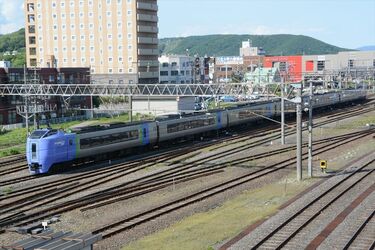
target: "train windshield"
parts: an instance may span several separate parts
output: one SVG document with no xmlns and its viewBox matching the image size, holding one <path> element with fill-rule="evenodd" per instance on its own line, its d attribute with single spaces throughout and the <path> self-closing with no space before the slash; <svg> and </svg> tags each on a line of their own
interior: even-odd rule
<svg viewBox="0 0 375 250">
<path fill-rule="evenodd" d="M 32 139 L 39 139 L 45 135 L 47 131 L 43 130 L 35 130 L 30 136 L 29 138 Z"/>
</svg>

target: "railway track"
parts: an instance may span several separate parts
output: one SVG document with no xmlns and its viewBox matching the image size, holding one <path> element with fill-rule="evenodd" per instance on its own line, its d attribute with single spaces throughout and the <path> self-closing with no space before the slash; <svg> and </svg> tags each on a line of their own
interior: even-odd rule
<svg viewBox="0 0 375 250">
<path fill-rule="evenodd" d="M 353 172 L 349 174 L 326 191 L 297 211 L 281 224 L 276 227 L 264 237 L 252 246 L 248 246 L 252 249 L 265 248 L 279 249 L 284 248 L 294 248 L 299 240 L 298 236 L 306 233 L 305 228 L 316 220 L 319 215 L 320 215 L 329 208 L 334 205 L 337 200 L 345 195 L 349 191 L 362 182 L 371 180 L 374 176 L 375 168 L 371 164 L 375 162 L 375 158 L 373 160 L 358 168 Z"/>
<path fill-rule="evenodd" d="M 242 163 L 260 159 L 266 158 L 295 150 L 294 146 L 285 149 L 275 150 L 271 152 L 267 152 L 245 157 L 232 161 L 228 161 L 217 164 L 208 164 L 202 163 L 199 171 L 219 171 L 223 170 L 229 166 L 241 166 Z M 112 189 L 106 190 L 107 197 L 101 197 L 101 200 L 112 199 L 107 201 L 97 204 L 91 205 L 80 210 L 82 211 L 86 211 L 91 209 L 100 207 L 114 203 L 120 201 L 128 199 L 128 188 L 120 189 Z M 172 183 L 172 178 L 176 178 L 174 176 L 181 172 L 184 173 L 185 169 L 181 169 L 181 171 L 179 172 L 168 173 L 162 176 L 156 176 L 151 179 L 143 181 L 138 184 L 137 189 L 142 188 L 142 192 L 144 193 L 143 189 L 152 188 L 150 191 L 155 191 L 155 185 L 154 181 L 166 180 Z M 349 135 L 347 138 L 331 138 L 327 140 L 323 140 L 315 143 L 315 146 L 323 143 L 332 142 L 337 142 L 343 139 L 350 139 Z M 368 135 L 366 134 L 359 134 L 360 137 Z M 259 171 L 263 171 L 264 169 L 262 166 Z M 161 186 L 160 190 L 161 189 L 166 186 Z M 123 197 L 118 197 L 122 195 L 126 195 Z M 193 171 L 193 169 L 188 172 Z M 113 199 L 110 198 L 116 197 Z M 100 200 L 95 201 L 99 202 Z"/>
<path fill-rule="evenodd" d="M 26 159 L 26 155 L 24 154 L 19 155 L 11 156 L 0 158 L 0 168 L 1 168 L 10 164 L 12 164 L 16 161 L 20 160 L 24 160 Z"/>
<path fill-rule="evenodd" d="M 360 249 L 364 247 L 365 243 L 367 243 L 368 249 L 375 249 L 375 241 L 374 237 L 375 227 L 375 210 L 373 210 L 373 212 L 366 218 L 363 221 L 358 228 L 354 233 L 349 239 L 343 248 L 343 250 L 352 249 Z"/>
<path fill-rule="evenodd" d="M 5 169 L 0 169 L 0 175 L 2 175 L 2 176 L 18 172 L 23 170 L 27 170 L 27 163 L 26 165 L 24 161 L 21 162 L 17 164 L 11 165 L 9 168 Z"/>
<path fill-rule="evenodd" d="M 19 222 L 16 226 L 31 223 L 34 221 L 42 219 L 55 214 L 69 211 L 103 201 L 109 204 L 107 200 L 112 198 L 111 202 L 127 199 L 158 190 L 173 184 L 187 181 L 192 179 L 217 173 L 225 168 L 222 164 L 218 168 L 209 167 L 193 170 L 185 171 L 188 169 L 174 169 L 174 172 L 166 172 L 158 173 L 134 180 L 96 193 L 66 202 L 60 203 L 49 208 L 33 212 L 29 212 L 33 210 L 31 209 L 39 208 L 59 199 L 58 193 L 62 192 L 61 196 L 66 196 L 66 190 L 72 191 L 76 186 L 66 186 L 64 190 L 53 190 L 47 195 L 53 197 L 53 200 L 42 197 L 33 200 L 29 199 L 25 199 L 29 202 L 15 207 L 10 207 L 10 205 L 14 205 L 20 203 L 10 204 L 1 208 L 8 212 L 14 211 L 6 217 L 0 219 L 0 226 L 4 227 Z M 288 165 L 283 165 L 282 168 L 277 168 L 277 171 L 291 165 L 290 160 L 287 160 Z M 275 167 L 270 165 L 270 173 L 276 171 Z M 339 145 L 336 140 L 331 140 L 329 141 L 336 146 Z M 258 157 L 270 157 L 269 153 L 262 155 L 258 155 Z M 345 138 L 345 137 L 340 140 L 352 141 L 351 137 Z M 26 207 L 32 203 L 33 207 Z M 42 203 L 37 202 L 41 200 L 45 201 Z M 356 136 L 364 136 L 362 133 Z M 275 152 L 275 154 L 279 154 L 279 152 Z M 8 210 L 4 209 L 8 206 Z M 20 208 L 24 209 L 17 211 Z M 258 171 L 265 171 L 262 169 Z M 103 202 L 99 205 L 102 206 Z M 133 184 L 133 186 L 128 185 Z M 118 188 L 123 187 L 123 189 Z"/>
<path fill-rule="evenodd" d="M 149 221 L 163 215 L 187 206 L 228 190 L 253 180 L 287 167 L 294 162 L 296 161 L 294 160 L 288 160 L 269 166 L 263 169 L 252 172 L 226 182 L 214 186 L 195 193 L 180 199 L 169 202 L 127 218 L 97 229 L 92 232 L 94 233 L 101 233 L 105 239 L 142 223 Z M 319 150 L 325 150 L 335 148 L 338 146 L 337 142 L 327 147 L 323 147 Z M 351 142 L 355 139 L 350 139 L 341 143 L 346 144 Z"/>
<path fill-rule="evenodd" d="M 243 142 L 252 138 L 268 135 L 274 135 L 273 139 L 278 139 L 278 135 L 275 133 L 279 133 L 280 129 L 278 128 L 269 130 L 271 129 L 269 128 L 276 127 L 271 125 L 256 131 L 246 131 L 239 134 L 230 138 L 223 138 L 219 140 L 222 144 L 216 147 L 210 148 L 211 151 L 219 148 L 240 142 Z M 359 115 L 373 110 L 371 108 L 372 103 L 367 103 L 360 107 L 355 107 L 351 109 L 347 109 L 340 112 L 341 115 L 336 115 L 332 118 L 323 122 L 315 124 L 314 127 L 322 126 L 323 125 L 328 124 L 337 120 L 344 119 L 352 116 L 353 115 Z M 10 185 L 33 179 L 25 176 L 23 177 L 19 177 L 12 179 L 0 181 L 0 187 L 3 186 Z M 0 170 L 0 174 L 4 175 L 13 173 L 27 169 L 27 165 L 23 166 L 17 166 L 17 167 L 4 170 Z M 19 162 L 20 160 L 24 159 L 25 155 L 20 155 L 22 156 L 10 157 L 1 160 L 7 164 L 11 164 L 15 162 L 15 160 Z M 199 150 L 210 145 L 203 145 L 201 146 L 195 146 L 191 149 Z M 294 133 L 291 130 L 288 134 Z M 218 142 L 212 142 L 211 145 L 212 145 Z M 352 114 L 347 112 L 352 110 Z M 85 168 L 85 165 L 81 167 L 81 168 Z"/>
<path fill-rule="evenodd" d="M 89 174 L 99 175 L 98 179 L 101 179 L 102 182 L 92 183 L 86 186 L 81 181 L 91 176 L 86 173 L 82 174 L 80 178 L 74 179 L 74 177 L 70 177 L 69 182 L 62 182 L 66 179 L 61 180 L 61 182 L 51 181 L 48 184 L 49 186 L 34 187 L 34 189 L 28 189 L 28 193 L 26 192 L 26 188 L 22 190 L 17 190 L 5 196 L 0 196 L 0 201 L 14 198 L 21 195 L 32 194 L 39 190 L 39 192 L 31 197 L 26 197 L 21 201 L 29 202 L 25 205 L 30 205 L 34 202 L 39 200 L 40 201 L 49 197 L 54 197 L 46 202 L 56 201 L 60 198 L 69 195 L 76 194 L 75 193 L 107 182 L 111 179 L 111 175 L 115 175 L 119 173 L 119 171 L 124 170 L 125 165 L 116 165 L 116 166 L 105 169 L 108 179 L 104 180 L 103 176 L 100 176 L 101 171 L 94 170 Z M 220 169 L 213 169 L 211 164 L 210 170 L 206 172 L 199 172 L 197 171 L 194 175 L 192 171 L 190 176 L 185 172 L 186 176 L 178 175 L 177 172 L 171 173 L 162 177 L 160 176 L 154 179 L 151 178 L 140 181 L 143 186 L 143 190 L 137 190 L 140 192 L 148 192 L 155 188 L 154 191 L 159 189 L 164 185 L 170 185 L 172 177 L 176 183 L 186 181 L 190 178 L 200 178 L 198 177 L 216 173 L 213 171 L 220 171 Z M 6 218 L 0 219 L 0 224 L 5 225 L 12 224 L 16 221 L 23 221 L 19 219 L 24 216 L 27 211 L 17 212 Z M 106 190 L 107 193 L 101 193 L 101 201 L 105 201 L 107 198 L 111 199 L 119 194 L 109 193 L 109 191 L 119 192 L 115 189 L 121 188 L 117 186 L 110 189 L 112 190 Z M 171 161 L 174 157 L 183 155 L 189 151 L 184 151 L 179 155 L 170 156 L 170 152 L 165 154 L 165 158 L 159 161 L 162 162 Z M 97 197 L 91 196 L 87 204 L 80 204 L 86 206 L 100 201 Z M 273 137 L 262 141 L 258 141 L 259 145 L 261 145 L 275 138 Z M 147 163 L 147 160 L 138 160 L 138 163 L 132 162 L 135 164 L 143 164 Z M 12 206 L 8 204 L 6 206 L 1 208 L 7 208 L 11 211 Z M 66 210 L 68 211 L 74 208 L 71 206 L 60 211 Z M 205 162 L 195 162 L 195 164 L 205 164 Z M 66 191 L 74 189 L 74 192 L 67 193 Z M 41 215 L 36 219 L 43 218 L 46 215 Z M 154 187 L 148 186 L 146 185 L 154 183 Z M 181 166 L 176 169 L 176 170 L 181 172 Z M 207 147 L 207 145 L 199 146 L 202 148 Z M 206 159 L 206 163 L 208 160 L 212 160 L 215 158 Z M 152 157 L 150 161 L 156 161 Z M 268 132 L 262 131 L 263 135 Z M 176 164 L 176 161 L 172 161 L 173 164 Z M 231 138 L 226 138 L 229 142 Z M 56 190 L 57 186 L 61 190 Z M 35 209 L 38 205 L 34 205 Z M 256 143 L 251 146 L 256 146 Z M 58 207 L 53 208 L 58 210 Z M 272 131 L 271 134 L 276 132 Z M 113 177 L 112 180 L 117 178 Z M 281 154 L 281 151 L 277 152 Z M 240 165 L 240 162 L 236 163 Z M 146 165 L 147 168 L 150 165 Z M 139 196 L 142 193 L 138 193 Z M 18 208 L 21 208 L 20 204 Z M 137 191 L 135 188 L 132 189 Z M 90 181 L 86 183 L 89 184 Z M 254 136 L 258 137 L 259 135 Z M 198 147 L 193 150 L 196 150 Z M 54 212 L 49 213 L 53 214 Z M 16 218 L 16 220 L 12 219 Z M 39 198 L 32 198 L 37 197 Z"/>
<path fill-rule="evenodd" d="M 68 185 L 73 182 L 82 180 L 88 178 L 92 176 L 100 176 L 99 178 L 102 182 L 89 186 L 92 187 L 101 184 L 109 180 L 102 181 L 103 177 L 99 175 L 101 174 L 108 173 L 110 174 L 104 177 L 110 177 L 113 173 L 118 174 L 118 170 L 124 170 L 125 165 L 114 166 L 109 169 L 101 169 L 100 171 L 94 170 L 90 173 L 81 174 L 77 176 L 66 178 L 60 181 L 51 181 L 35 187 L 22 189 L 14 191 L 6 195 L 0 195 L 0 201 L 12 198 L 23 195 L 30 194 L 39 190 L 43 190 L 43 191 L 32 195 L 38 197 L 41 195 L 45 194 L 49 191 L 53 192 L 54 188 L 58 185 Z M 221 157 L 242 151 L 255 146 L 261 145 L 275 138 L 273 135 L 272 137 L 264 140 L 260 140 L 245 147 L 241 147 L 241 149 L 237 149 L 235 148 L 231 150 L 226 152 L 224 156 L 221 152 L 218 154 L 205 159 L 206 160 L 212 160 L 217 159 Z M 24 176 L 11 181 L 0 182 L 0 186 L 3 185 L 8 185 L 15 182 L 23 181 L 36 178 L 31 176 Z M 28 196 L 21 200 L 14 201 L 14 203 L 21 203 L 24 201 L 28 200 L 28 201 L 32 200 L 32 196 Z M 199 164 L 202 160 L 198 160 L 185 165 Z M 190 150 L 195 150 L 202 147 L 199 146 Z M 182 171 L 181 166 L 176 171 Z M 261 134 L 263 135 L 266 133 L 262 130 Z M 154 162 L 154 158 L 151 158 L 151 161 Z M 161 162 L 166 161 L 165 157 Z M 136 166 L 140 163 L 136 161 Z M 171 164 L 176 164 L 176 162 L 172 162 Z M 80 185 L 84 186 L 85 182 Z M 272 130 L 271 134 L 275 133 Z M 141 161 L 142 164 L 146 161 Z M 325 121 L 326 123 L 330 121 Z M 183 155 L 186 151 L 182 153 Z M 118 178 L 122 176 L 117 176 Z M 143 169 L 144 167 L 140 168 Z M 148 165 L 145 166 L 148 167 Z M 61 187 L 64 188 L 64 186 Z"/>
</svg>

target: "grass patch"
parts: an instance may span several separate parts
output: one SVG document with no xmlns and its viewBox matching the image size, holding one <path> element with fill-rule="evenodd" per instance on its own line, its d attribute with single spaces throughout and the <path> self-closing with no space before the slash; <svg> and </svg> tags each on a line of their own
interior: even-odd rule
<svg viewBox="0 0 375 250">
<path fill-rule="evenodd" d="M 279 206 L 308 186 L 312 182 L 308 181 L 298 183 L 292 178 L 282 180 L 277 183 L 268 185 L 262 188 L 244 192 L 244 193 L 225 203 L 221 206 L 204 213 L 199 213 L 178 222 L 166 229 L 151 235 L 147 236 L 124 247 L 123 250 L 148 249 L 161 249 L 165 250 L 174 249 L 201 249 L 203 250 L 212 249 L 220 243 L 235 236 L 249 225 L 276 212 Z"/>
<path fill-rule="evenodd" d="M 359 117 L 359 118 L 349 122 L 345 122 L 345 124 L 339 124 L 338 128 L 340 129 L 351 128 L 357 128 L 364 127 L 368 124 L 370 124 L 375 125 L 375 115 L 373 114 L 374 115 L 369 115 L 365 117 Z"/>
<path fill-rule="evenodd" d="M 7 195 L 13 192 L 13 188 L 11 187 L 5 187 L 4 189 L 3 187 L 2 193 L 5 195 Z"/>
<path fill-rule="evenodd" d="M 20 146 L 16 146 L 9 148 L 1 149 L 0 152 L 0 158 L 19 154 L 25 153 L 26 149 L 25 150 L 25 145 L 18 145 Z"/>
</svg>

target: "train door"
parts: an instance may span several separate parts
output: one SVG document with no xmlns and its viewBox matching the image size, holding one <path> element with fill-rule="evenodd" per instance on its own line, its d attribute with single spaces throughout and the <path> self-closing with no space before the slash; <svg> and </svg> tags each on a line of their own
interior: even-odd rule
<svg viewBox="0 0 375 250">
<path fill-rule="evenodd" d="M 221 129 L 223 127 L 222 124 L 222 112 L 217 112 L 217 129 Z"/>
<path fill-rule="evenodd" d="M 149 130 L 149 125 L 150 124 L 146 123 L 144 125 L 143 123 L 141 130 L 142 130 L 141 135 L 142 145 L 146 145 L 150 143 Z"/>
<path fill-rule="evenodd" d="M 75 137 L 73 136 L 68 136 L 67 139 L 67 160 L 73 160 L 75 158 L 76 154 L 76 146 Z"/>
<path fill-rule="evenodd" d="M 272 117 L 273 113 L 272 115 L 272 107 L 273 109 L 272 103 L 268 103 L 270 104 L 266 104 L 266 116 L 271 117 Z"/>
</svg>

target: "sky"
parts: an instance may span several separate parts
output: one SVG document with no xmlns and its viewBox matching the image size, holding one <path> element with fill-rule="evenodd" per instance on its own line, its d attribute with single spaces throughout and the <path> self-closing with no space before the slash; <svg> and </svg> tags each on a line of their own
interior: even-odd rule
<svg viewBox="0 0 375 250">
<path fill-rule="evenodd" d="M 260 35 L 279 34 L 307 35 L 336 46 L 348 48 L 356 48 L 367 45 L 375 45 L 375 0 L 158 0 L 159 10 L 159 38 L 172 37 L 180 37 L 196 35 L 217 34 L 256 34 Z M 23 0 L 0 0 L 0 34 L 16 31 L 24 25 L 23 6 Z"/>
</svg>

